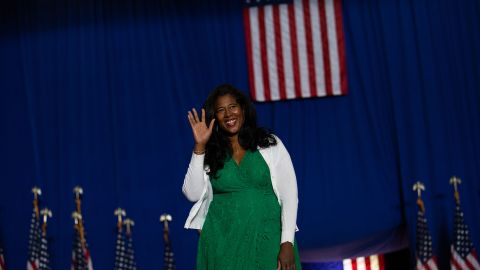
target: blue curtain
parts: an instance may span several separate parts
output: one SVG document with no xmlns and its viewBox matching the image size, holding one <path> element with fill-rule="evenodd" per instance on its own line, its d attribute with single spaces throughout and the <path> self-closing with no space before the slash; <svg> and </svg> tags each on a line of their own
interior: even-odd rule
<svg viewBox="0 0 480 270">
<path fill-rule="evenodd" d="M 194 269 L 197 233 L 182 229 L 191 204 L 181 195 L 181 186 L 194 143 L 185 113 L 193 107 L 199 108 L 211 89 L 227 81 L 248 92 L 248 80 L 241 3 L 236 1 L 93 1 L 20 1 L 0 4 L 0 128 L 0 238 L 4 244 L 8 268 L 19 269 L 25 266 L 32 195 L 28 192 L 34 184 L 42 188 L 42 205 L 51 208 L 54 216 L 48 225 L 52 268 L 65 269 L 70 265 L 73 224 L 70 215 L 74 208 L 72 188 L 78 184 L 84 188 L 83 209 L 87 235 L 95 269 L 113 268 L 115 233 L 114 208 L 122 206 L 136 223 L 134 234 L 138 268 L 157 269 L 162 257 L 162 227 L 157 218 L 164 212 L 172 213 L 171 236 L 178 269 Z M 349 83 L 349 95 L 342 97 L 256 104 L 261 125 L 271 128 L 283 140 L 290 152 L 297 173 L 300 197 L 297 239 L 303 254 L 335 248 L 337 257 L 354 257 L 368 251 L 382 252 L 393 249 L 399 232 L 413 244 L 415 237 L 416 194 L 410 190 L 415 181 L 423 181 L 427 188 L 424 198 L 435 251 L 439 256 L 441 265 L 446 265 L 453 226 L 453 191 L 447 180 L 454 174 L 463 179 L 460 191 L 466 221 L 475 245 L 480 248 L 480 165 L 480 54 L 480 5 L 478 1 L 414 0 L 363 1 L 343 0 L 343 10 Z"/>
</svg>

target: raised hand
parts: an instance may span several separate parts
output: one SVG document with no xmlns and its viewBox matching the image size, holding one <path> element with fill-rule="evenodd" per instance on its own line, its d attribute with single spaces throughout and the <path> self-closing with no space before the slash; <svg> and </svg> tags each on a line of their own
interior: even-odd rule
<svg viewBox="0 0 480 270">
<path fill-rule="evenodd" d="M 205 146 L 211 136 L 215 120 L 214 118 L 207 127 L 205 115 L 205 111 L 206 110 L 202 109 L 202 114 L 200 119 L 195 108 L 192 108 L 192 111 L 188 111 L 188 119 L 192 128 L 195 144 L 195 150 L 193 151 L 200 152 L 205 152 Z"/>
</svg>

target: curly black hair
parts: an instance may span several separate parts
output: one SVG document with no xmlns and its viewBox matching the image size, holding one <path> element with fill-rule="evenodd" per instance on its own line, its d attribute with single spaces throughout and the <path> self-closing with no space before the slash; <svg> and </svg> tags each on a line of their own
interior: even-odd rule
<svg viewBox="0 0 480 270">
<path fill-rule="evenodd" d="M 243 93 L 230 84 L 223 84 L 216 87 L 208 96 L 203 106 L 206 112 L 206 123 L 210 123 L 215 116 L 215 103 L 220 96 L 231 95 L 240 106 L 244 113 L 244 122 L 238 134 L 239 144 L 246 150 L 255 151 L 257 147 L 264 148 L 278 144 L 271 131 L 257 126 L 256 111 L 250 99 Z M 218 170 L 223 168 L 226 157 L 232 154 L 232 150 L 229 139 L 226 133 L 218 127 L 218 123 L 216 121 L 212 134 L 206 145 L 206 149 L 205 164 L 209 166 L 209 170 L 208 175 L 216 179 Z"/>
</svg>

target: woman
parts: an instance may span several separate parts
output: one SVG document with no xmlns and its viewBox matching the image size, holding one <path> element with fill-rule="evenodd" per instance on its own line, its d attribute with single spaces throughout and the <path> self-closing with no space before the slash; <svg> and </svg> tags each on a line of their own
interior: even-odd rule
<svg viewBox="0 0 480 270">
<path fill-rule="evenodd" d="M 210 94 L 205 103 L 200 118 L 195 108 L 188 112 L 188 119 L 192 128 L 195 144 L 192 156 L 183 185 L 183 192 L 190 201 L 195 202 L 184 227 L 201 230 L 197 258 L 197 269 L 219 270 L 264 269 L 300 270 L 301 268 L 294 236 L 296 229 L 297 203 L 298 205 L 296 178 L 290 156 L 279 138 L 262 128 L 257 127 L 255 109 L 249 99 L 241 92 L 230 85 L 220 85 Z"/>
</svg>

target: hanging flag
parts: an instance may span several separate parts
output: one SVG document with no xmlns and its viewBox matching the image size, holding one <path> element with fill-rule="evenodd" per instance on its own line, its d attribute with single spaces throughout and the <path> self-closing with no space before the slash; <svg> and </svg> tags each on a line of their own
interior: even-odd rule
<svg viewBox="0 0 480 270">
<path fill-rule="evenodd" d="M 427 221 L 425 214 L 425 209 L 423 201 L 421 198 L 421 194 L 422 190 L 426 190 L 422 182 L 416 182 L 413 187 L 413 191 L 417 191 L 418 196 L 417 203 L 419 207 L 417 214 L 416 235 L 416 270 L 438 270 L 437 261 L 436 256 L 433 255 L 432 243 L 432 239 L 428 228 Z"/>
<path fill-rule="evenodd" d="M 74 236 L 73 240 L 72 253 L 71 270 L 88 270 L 88 266 L 87 259 L 85 255 L 85 250 L 84 245 L 82 240 L 83 238 L 81 228 L 80 226 L 82 218 L 80 214 L 76 211 L 72 212 L 72 217 L 74 220 Z"/>
<path fill-rule="evenodd" d="M 122 208 L 118 208 L 114 211 L 114 215 L 117 216 L 117 233 L 115 249 L 115 255 L 114 270 L 128 270 L 126 262 L 127 261 L 125 243 L 125 236 L 123 232 L 123 222 L 122 220 L 126 213 Z"/>
<path fill-rule="evenodd" d="M 256 101 L 271 101 L 300 98 L 318 97 L 343 95 L 347 93 L 347 78 L 341 0 L 297 0 L 289 1 L 245 0 L 244 12 L 244 20 L 251 98 Z"/>
<path fill-rule="evenodd" d="M 164 226 L 163 232 L 164 246 L 164 269 L 167 270 L 175 270 L 176 268 L 174 257 L 174 254 L 171 246 L 171 242 L 169 236 L 169 228 L 168 223 L 172 221 L 172 219 L 171 215 L 167 214 L 162 214 L 160 217 L 160 222 L 162 222 Z"/>
<path fill-rule="evenodd" d="M 450 183 L 454 186 L 455 207 L 454 226 L 453 241 L 451 245 L 451 270 L 480 270 L 480 265 L 478 257 L 475 249 L 471 240 L 470 240 L 468 227 L 464 220 L 464 215 L 461 209 L 460 204 L 460 199 L 457 185 L 461 184 L 461 180 L 454 176 L 450 179 Z"/>
<path fill-rule="evenodd" d="M 48 208 L 44 208 L 41 212 L 43 219 L 41 238 L 40 244 L 39 261 L 39 270 L 51 270 L 49 258 L 48 248 L 47 233 L 47 219 L 52 217 L 52 213 Z"/>
<path fill-rule="evenodd" d="M 74 219 L 74 236 L 72 252 L 72 257 L 71 270 L 93 270 L 93 265 L 91 256 L 86 239 L 86 235 L 84 221 L 82 214 L 81 205 L 81 197 L 83 194 L 83 190 L 80 186 L 76 186 L 73 191 L 75 195 L 75 199 L 76 209 L 72 214 L 72 218 Z"/>
<path fill-rule="evenodd" d="M 30 225 L 29 237 L 28 254 L 29 254 L 27 262 L 27 267 L 26 265 L 27 270 L 39 270 L 39 257 L 41 245 L 41 234 L 40 221 L 39 200 L 38 198 L 41 194 L 41 189 L 37 187 L 32 187 L 32 193 L 34 194 L 32 214 Z"/>
<path fill-rule="evenodd" d="M 132 227 L 135 225 L 133 220 L 127 218 L 127 219 L 123 222 L 126 228 L 126 236 L 127 240 L 126 247 L 126 269 L 129 270 L 136 270 L 136 264 L 134 251 L 133 244 Z"/>
<path fill-rule="evenodd" d="M 4 256 L 3 248 L 0 245 L 0 270 L 6 270 L 6 265 L 5 261 Z"/>
<path fill-rule="evenodd" d="M 384 259 L 383 255 L 372 255 L 372 256 L 353 258 L 354 259 L 349 259 L 343 260 L 343 269 L 346 270 L 354 270 L 358 269 L 373 270 L 383 270 L 385 269 L 384 264 Z"/>
</svg>

